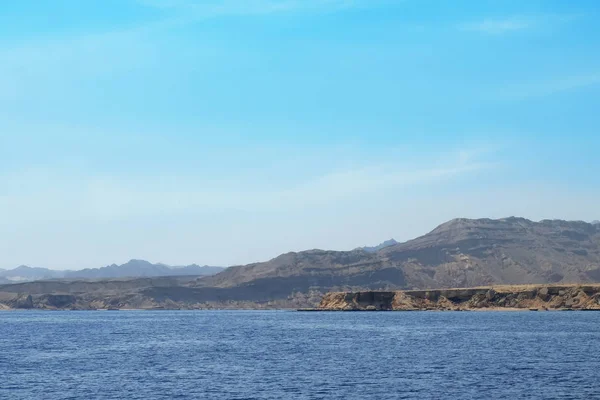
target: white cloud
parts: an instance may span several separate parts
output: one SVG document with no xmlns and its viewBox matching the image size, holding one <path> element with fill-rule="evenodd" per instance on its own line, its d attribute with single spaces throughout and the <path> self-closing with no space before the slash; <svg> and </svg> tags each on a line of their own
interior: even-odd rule
<svg viewBox="0 0 600 400">
<path fill-rule="evenodd" d="M 134 217 L 148 217 L 164 215 L 181 215 L 234 210 L 250 212 L 269 212 L 278 211 L 289 213 L 301 208 L 312 207 L 317 208 L 334 204 L 341 199 L 355 198 L 370 194 L 444 181 L 490 167 L 494 164 L 474 160 L 470 152 L 461 151 L 452 155 L 451 160 L 440 164 L 431 159 L 429 164 L 414 165 L 393 163 L 359 166 L 355 168 L 330 171 L 302 182 L 288 185 L 284 183 L 272 188 L 266 188 L 258 175 L 254 186 L 242 187 L 232 183 L 218 188 L 209 188 L 206 182 L 189 178 L 174 185 L 172 180 L 154 177 L 133 181 L 117 177 L 72 177 L 56 175 L 40 170 L 37 178 L 34 170 L 25 173 L 0 176 L 0 182 L 10 190 L 0 193 L 0 210 L 11 210 L 10 215 L 0 215 L 0 219 L 19 221 L 28 220 L 32 222 L 46 220 L 110 220 Z"/>
</svg>

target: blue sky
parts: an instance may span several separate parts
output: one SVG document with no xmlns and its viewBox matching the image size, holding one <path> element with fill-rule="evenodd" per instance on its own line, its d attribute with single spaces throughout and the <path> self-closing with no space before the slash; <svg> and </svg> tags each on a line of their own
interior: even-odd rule
<svg viewBox="0 0 600 400">
<path fill-rule="evenodd" d="M 0 269 L 23 264 L 56 268 L 96 267 L 137 257 L 164 263 L 228 265 L 265 260 L 281 253 L 311 248 L 346 249 L 380 242 L 390 237 L 403 241 L 424 233 L 453 217 L 501 217 L 516 215 L 530 218 L 599 219 L 600 134 L 600 5 L 595 1 L 549 1 L 305 0 L 19 0 L 0 3 Z"/>
</svg>

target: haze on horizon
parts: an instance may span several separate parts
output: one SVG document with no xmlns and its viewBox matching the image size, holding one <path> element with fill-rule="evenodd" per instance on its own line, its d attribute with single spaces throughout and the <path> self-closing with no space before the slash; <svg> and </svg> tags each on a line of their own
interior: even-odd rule
<svg viewBox="0 0 600 400">
<path fill-rule="evenodd" d="M 600 4 L 594 1 L 458 1 L 454 2 L 370 0 L 60 0 L 26 0 L 0 3 L 0 269 L 24 265 L 62 269 L 95 268 L 136 258 L 173 265 L 235 265 L 270 259 L 282 253 L 313 248 L 344 250 L 379 243 L 392 237 L 400 241 L 415 237 L 454 217 L 499 218 L 514 215 L 533 219 L 599 220 L 598 203 L 600 196 L 600 51 Z"/>
</svg>

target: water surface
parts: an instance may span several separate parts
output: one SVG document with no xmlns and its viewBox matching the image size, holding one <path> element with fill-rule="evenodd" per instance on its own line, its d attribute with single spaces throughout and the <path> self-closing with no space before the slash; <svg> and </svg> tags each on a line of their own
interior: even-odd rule
<svg viewBox="0 0 600 400">
<path fill-rule="evenodd" d="M 381 312 L 361 313 L 257 311 L 151 311 L 59 312 L 0 312 L 0 399 L 193 399 L 198 398 L 231 399 L 352 399 L 357 398 L 398 399 L 458 399 L 481 398 L 504 399 L 600 399 L 600 312 Z"/>
</svg>

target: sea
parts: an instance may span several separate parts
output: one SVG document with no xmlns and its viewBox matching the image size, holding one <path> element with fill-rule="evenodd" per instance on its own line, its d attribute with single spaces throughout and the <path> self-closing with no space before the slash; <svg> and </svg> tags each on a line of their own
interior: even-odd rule
<svg viewBox="0 0 600 400">
<path fill-rule="evenodd" d="M 231 311 L 162 311 L 0 311 L 0 399 L 600 399 L 600 312 L 359 312 Z"/>
</svg>

